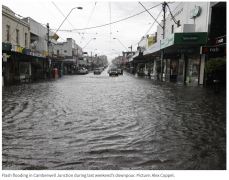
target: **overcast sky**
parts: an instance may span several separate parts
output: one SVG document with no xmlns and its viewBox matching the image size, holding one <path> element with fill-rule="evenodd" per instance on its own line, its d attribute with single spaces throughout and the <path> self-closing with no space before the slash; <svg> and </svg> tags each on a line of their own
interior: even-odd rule
<svg viewBox="0 0 229 180">
<path fill-rule="evenodd" d="M 24 17 L 30 17 L 40 23 L 46 25 L 48 22 L 50 27 L 55 32 L 64 20 L 66 15 L 70 14 L 67 19 L 60 28 L 57 34 L 61 37 L 57 40 L 60 42 L 66 41 L 66 38 L 73 38 L 80 47 L 85 48 L 84 51 L 89 53 L 89 55 L 93 54 L 104 54 L 108 56 L 108 60 L 110 61 L 123 51 L 126 51 L 126 48 L 130 50 L 128 47 L 133 46 L 133 51 L 137 50 L 137 44 L 140 40 L 142 36 L 146 34 L 152 34 L 156 32 L 157 25 L 154 21 L 153 17 L 156 18 L 159 14 L 157 21 L 160 23 L 162 19 L 162 12 L 159 16 L 162 9 L 162 4 L 148 11 L 152 14 L 152 16 L 146 12 L 123 21 L 121 20 L 145 11 L 144 7 L 148 9 L 162 3 L 158 1 L 142 1 L 140 5 L 139 1 L 124 1 L 126 2 L 118 1 L 82 1 L 76 0 L 72 1 L 66 0 L 32 0 L 34 1 L 22 0 L 18 1 L 14 0 L 3 0 L 1 4 L 8 7 L 17 14 L 18 14 Z M 115 21 L 121 21 L 110 25 L 84 30 L 83 29 L 108 24 Z M 180 2 L 175 2 L 169 5 L 172 11 Z M 71 10 L 75 7 L 82 7 L 82 10 L 78 9 Z M 78 30 L 70 31 L 74 29 L 81 29 L 83 30 Z M 92 38 L 96 38 L 96 40 L 91 40 Z M 154 24 L 150 30 L 153 22 Z M 68 13 L 72 10 L 72 13 Z M 60 13 L 64 13 L 64 16 Z M 148 33 L 147 32 L 150 28 Z"/>
</svg>

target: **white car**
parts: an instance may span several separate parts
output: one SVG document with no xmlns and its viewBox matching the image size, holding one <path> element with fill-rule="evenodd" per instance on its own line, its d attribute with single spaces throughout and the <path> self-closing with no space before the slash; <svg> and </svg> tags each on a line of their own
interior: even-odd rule
<svg viewBox="0 0 229 180">
<path fill-rule="evenodd" d="M 84 68 L 80 68 L 78 71 L 79 74 L 88 74 L 88 70 Z"/>
</svg>

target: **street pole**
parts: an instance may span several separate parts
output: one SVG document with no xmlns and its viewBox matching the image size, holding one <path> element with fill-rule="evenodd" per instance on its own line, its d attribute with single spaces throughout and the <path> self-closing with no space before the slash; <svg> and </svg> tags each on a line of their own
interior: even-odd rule
<svg viewBox="0 0 229 180">
<path fill-rule="evenodd" d="M 163 6 L 163 10 L 164 14 L 163 19 L 163 40 L 165 37 L 165 9 L 167 4 L 165 1 L 162 6 Z M 161 54 L 161 81 L 163 81 L 163 60 L 164 56 L 163 58 L 164 54 L 164 49 L 162 49 Z"/>
<path fill-rule="evenodd" d="M 49 23 L 47 23 L 47 32 L 48 30 L 47 35 L 47 41 L 48 55 L 48 60 L 49 74 L 49 78 L 51 78 L 51 73 L 50 75 L 51 71 L 50 73 L 51 62 L 49 54 Z M 46 66 L 47 68 L 47 65 Z"/>
<path fill-rule="evenodd" d="M 91 71 L 92 69 L 92 50 L 91 52 Z"/>
</svg>

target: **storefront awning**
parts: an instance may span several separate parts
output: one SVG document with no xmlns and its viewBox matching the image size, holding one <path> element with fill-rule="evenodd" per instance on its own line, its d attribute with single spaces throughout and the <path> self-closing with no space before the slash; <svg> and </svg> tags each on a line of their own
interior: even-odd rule
<svg viewBox="0 0 229 180">
<path fill-rule="evenodd" d="M 173 45 L 189 45 L 206 44 L 207 40 L 207 32 L 194 32 L 192 33 L 176 33 L 172 34 L 161 41 L 160 49 L 164 49 Z"/>
</svg>

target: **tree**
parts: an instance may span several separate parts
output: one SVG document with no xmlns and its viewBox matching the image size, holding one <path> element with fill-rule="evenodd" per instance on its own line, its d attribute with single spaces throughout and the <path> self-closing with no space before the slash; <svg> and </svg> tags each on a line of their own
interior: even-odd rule
<svg viewBox="0 0 229 180">
<path fill-rule="evenodd" d="M 207 73 L 215 73 L 226 70 L 226 57 L 219 57 L 217 58 L 212 58 L 208 61 L 205 64 L 205 69 Z"/>
<path fill-rule="evenodd" d="M 158 67 L 157 65 L 155 69 L 158 74 L 162 73 L 161 72 L 161 66 L 159 64 Z"/>
</svg>

